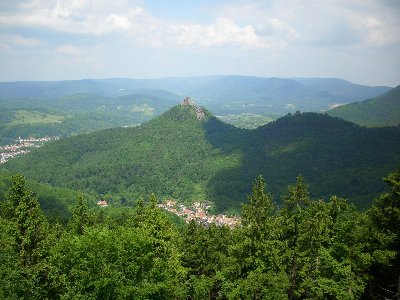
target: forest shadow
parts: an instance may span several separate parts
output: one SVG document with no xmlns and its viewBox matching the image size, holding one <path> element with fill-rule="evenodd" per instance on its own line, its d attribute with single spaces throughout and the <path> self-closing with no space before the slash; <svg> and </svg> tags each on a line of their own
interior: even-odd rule
<svg viewBox="0 0 400 300">
<path fill-rule="evenodd" d="M 254 164 L 255 160 L 249 158 L 254 157 L 254 147 L 249 146 L 252 144 L 251 140 L 252 136 L 250 130 L 238 128 L 232 125 L 227 124 L 213 117 L 204 123 L 205 135 L 206 141 L 211 144 L 213 148 L 217 148 L 223 154 L 227 156 L 235 153 L 239 153 L 240 157 L 239 165 L 235 167 L 225 168 L 217 172 L 208 182 L 206 188 L 207 199 L 215 203 L 217 211 L 230 211 L 239 212 L 242 204 L 247 202 L 247 195 L 250 194 L 252 182 L 257 175 Z"/>
<path fill-rule="evenodd" d="M 305 113 L 289 116 L 254 130 L 244 130 L 223 123 L 215 118 L 204 124 L 206 139 L 211 145 L 227 155 L 234 152 L 240 153 L 240 163 L 236 167 L 223 169 L 215 174 L 209 181 L 207 185 L 207 198 L 214 202 L 218 211 L 224 211 L 233 208 L 238 211 L 243 203 L 247 203 L 247 197 L 251 192 L 251 186 L 257 176 L 261 175 L 265 178 L 267 185 L 267 192 L 271 193 L 276 203 L 280 204 L 282 195 L 287 194 L 288 185 L 294 184 L 298 175 L 302 175 L 309 186 L 311 197 L 326 200 L 331 196 L 335 195 L 346 198 L 360 208 L 368 206 L 374 198 L 381 194 L 386 186 L 382 179 L 400 165 L 400 133 L 400 128 L 362 128 L 350 123 L 320 114 Z"/>
</svg>

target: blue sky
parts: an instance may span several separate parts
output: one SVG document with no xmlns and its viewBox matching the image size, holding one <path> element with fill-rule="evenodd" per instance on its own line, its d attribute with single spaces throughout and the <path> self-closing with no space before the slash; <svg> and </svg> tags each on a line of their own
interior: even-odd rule
<svg viewBox="0 0 400 300">
<path fill-rule="evenodd" d="M 203 1 L 197 0 L 151 1 L 121 0 L 65 0 L 61 1 L 43 0 L 0 0 L 0 81 L 33 80 L 53 80 L 120 77 L 136 78 L 181 77 L 192 76 L 233 74 L 269 77 L 333 77 L 346 79 L 360 84 L 396 86 L 400 83 L 400 0 L 266 0 L 262 1 L 226 0 Z"/>
</svg>

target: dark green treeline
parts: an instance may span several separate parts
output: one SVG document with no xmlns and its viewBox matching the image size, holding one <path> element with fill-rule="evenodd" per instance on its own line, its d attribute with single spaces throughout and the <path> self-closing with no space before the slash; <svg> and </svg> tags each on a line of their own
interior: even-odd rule
<svg viewBox="0 0 400 300">
<path fill-rule="evenodd" d="M 296 183 L 289 187 L 280 207 L 275 204 L 261 176 L 256 179 L 248 203 L 242 207 L 242 225 L 234 229 L 212 226 L 206 228 L 193 222 L 186 225 L 179 223 L 157 207 L 157 200 L 153 194 L 145 201 L 139 198 L 134 208 L 102 210 L 88 209 L 83 196 L 79 196 L 68 224 L 49 223 L 44 215 L 34 194 L 25 187 L 24 177 L 18 174 L 13 177 L 13 183 L 5 201 L 1 203 L 0 234 L 0 299 L 296 299 L 399 299 L 398 287 L 400 270 L 400 169 L 384 178 L 391 191 L 380 196 L 367 211 L 361 212 L 344 200 L 334 196 L 327 201 L 311 199 L 304 179 L 299 176 Z"/>
</svg>

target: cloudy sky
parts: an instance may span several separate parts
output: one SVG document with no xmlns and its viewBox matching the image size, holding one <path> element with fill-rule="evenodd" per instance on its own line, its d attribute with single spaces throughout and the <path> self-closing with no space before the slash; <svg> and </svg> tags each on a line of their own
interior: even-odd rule
<svg viewBox="0 0 400 300">
<path fill-rule="evenodd" d="M 0 0 L 0 81 L 33 80 L 52 80 L 119 77 L 138 78 L 235 74 L 269 77 L 336 77 L 363 84 L 397 86 L 400 82 L 400 0 L 203 0 L 64 0 L 60 1 L 44 0 Z"/>
</svg>

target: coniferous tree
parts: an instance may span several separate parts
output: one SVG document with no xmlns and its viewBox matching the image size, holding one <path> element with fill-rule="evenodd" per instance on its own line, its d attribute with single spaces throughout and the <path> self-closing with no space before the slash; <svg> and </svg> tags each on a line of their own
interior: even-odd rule
<svg viewBox="0 0 400 300">
<path fill-rule="evenodd" d="M 369 285 L 366 297 L 370 299 L 375 298 L 387 298 L 400 299 L 400 213 L 400 168 L 383 179 L 390 186 L 390 192 L 383 194 L 375 200 L 373 206 L 368 210 L 368 215 L 373 224 L 384 237 L 379 240 L 389 250 L 393 251 L 393 258 L 388 264 L 376 263 L 372 266 L 372 274 L 375 278 Z M 387 240 L 389 236 L 389 241 Z"/>
<path fill-rule="evenodd" d="M 19 254 L 22 262 L 24 266 L 29 266 L 36 263 L 45 255 L 46 249 L 46 239 L 48 231 L 48 223 L 41 209 L 37 198 L 33 194 L 32 190 L 27 190 L 25 186 L 25 178 L 20 174 L 16 174 L 13 178 L 13 183 L 11 187 L 9 195 L 6 198 L 11 207 L 11 220 L 15 228 L 15 244 L 16 250 Z"/>
<path fill-rule="evenodd" d="M 253 186 L 251 195 L 248 196 L 249 204 L 243 205 L 242 222 L 243 227 L 239 230 L 235 241 L 229 251 L 232 257 L 232 261 L 233 267 L 227 268 L 227 276 L 230 281 L 224 285 L 228 299 L 283 299 L 287 298 L 286 290 L 288 286 L 288 282 L 283 262 L 284 244 L 281 240 L 281 221 L 276 215 L 276 208 L 271 195 L 265 191 L 266 185 L 264 179 L 260 175 L 255 181 Z"/>
<path fill-rule="evenodd" d="M 290 283 L 288 291 L 288 299 L 290 300 L 294 298 L 298 288 L 298 273 L 300 268 L 299 264 L 300 248 L 300 243 L 299 241 L 301 233 L 301 224 L 304 220 L 308 206 L 310 205 L 310 198 L 308 188 L 302 176 L 298 176 L 296 184 L 288 188 L 289 192 L 288 195 L 283 198 L 283 207 L 281 211 L 283 218 L 284 238 L 287 242 L 287 252 L 286 252 L 288 261 L 287 263 L 288 267 L 287 271 Z"/>
<path fill-rule="evenodd" d="M 290 284 L 288 290 L 288 299 L 324 299 L 328 298 L 343 299 L 355 299 L 359 298 L 364 289 L 366 280 L 365 272 L 373 259 L 372 252 L 369 248 L 364 229 L 366 227 L 365 218 L 353 206 L 348 204 L 346 200 L 334 196 L 327 202 L 320 200 L 310 200 L 308 188 L 302 177 L 298 177 L 295 186 L 290 186 L 288 195 L 284 197 L 284 204 L 280 213 L 283 219 L 284 233 L 283 237 L 287 244 L 286 263 Z"/>
<path fill-rule="evenodd" d="M 219 295 L 223 279 L 221 275 L 221 270 L 226 266 L 227 262 L 228 248 L 232 242 L 230 229 L 224 226 L 220 228 L 213 224 L 207 228 L 203 225 L 199 224 L 192 220 L 186 227 L 183 233 L 182 263 L 188 270 L 188 279 L 187 283 L 191 299 L 216 299 Z"/>
<path fill-rule="evenodd" d="M 76 206 L 73 208 L 72 213 L 73 213 L 71 218 L 68 224 L 68 227 L 74 232 L 79 235 L 82 235 L 86 226 L 89 226 L 94 224 L 95 216 L 88 208 L 84 201 L 84 198 L 82 193 L 80 193 L 78 197 Z"/>
<path fill-rule="evenodd" d="M 18 258 L 18 264 L 13 267 L 20 268 L 21 280 L 16 284 L 15 289 L 20 290 L 19 282 L 23 287 L 23 294 L 19 296 L 27 298 L 40 298 L 46 296 L 48 283 L 47 272 L 48 267 L 44 261 L 48 254 L 49 242 L 49 226 L 47 220 L 40 207 L 38 200 L 33 194 L 31 190 L 26 189 L 24 177 L 20 174 L 16 174 L 12 179 L 12 185 L 6 199 L 7 215 L 9 220 L 9 228 L 11 235 L 10 241 L 15 253 Z"/>
</svg>

